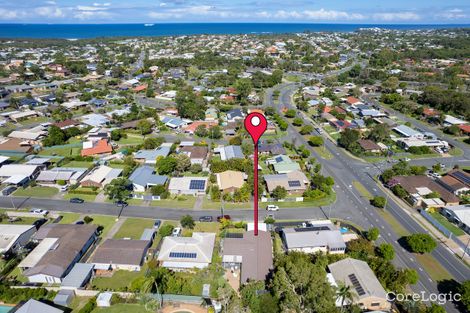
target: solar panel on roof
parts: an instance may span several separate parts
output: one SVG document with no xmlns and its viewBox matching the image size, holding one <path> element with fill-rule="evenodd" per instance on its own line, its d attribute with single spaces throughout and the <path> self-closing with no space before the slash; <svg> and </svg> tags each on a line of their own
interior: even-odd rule
<svg viewBox="0 0 470 313">
<path fill-rule="evenodd" d="M 356 274 L 349 274 L 348 276 L 355 289 L 359 296 L 365 295 L 365 292 L 363 288 L 355 275 Z"/>
<path fill-rule="evenodd" d="M 451 174 L 466 184 L 470 184 L 470 177 L 468 177 L 468 176 L 461 172 L 455 172 Z"/>
<path fill-rule="evenodd" d="M 290 187 L 300 187 L 301 185 L 300 181 L 298 180 L 294 180 L 296 181 L 288 181 L 289 188 Z"/>
<path fill-rule="evenodd" d="M 226 233 L 225 236 L 225 238 L 243 238 L 243 233 Z"/>
<path fill-rule="evenodd" d="M 170 252 L 169 257 L 172 258 L 190 258 L 195 259 L 197 257 L 197 253 L 178 252 Z"/>
<path fill-rule="evenodd" d="M 190 183 L 189 189 L 194 190 L 204 190 L 205 188 L 205 180 L 191 180 Z"/>
</svg>

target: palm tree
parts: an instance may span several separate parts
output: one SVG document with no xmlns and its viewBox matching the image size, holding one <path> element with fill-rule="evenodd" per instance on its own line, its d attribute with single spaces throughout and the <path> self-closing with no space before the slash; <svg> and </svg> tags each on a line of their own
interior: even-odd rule
<svg viewBox="0 0 470 313">
<path fill-rule="evenodd" d="M 352 291 L 350 286 L 343 283 L 340 283 L 337 289 L 336 296 L 337 296 L 336 300 L 341 299 L 341 312 L 343 312 L 344 308 L 344 303 L 346 302 L 351 303 L 353 299 L 354 296 L 353 291 Z"/>
<path fill-rule="evenodd" d="M 156 284 L 156 277 L 152 275 L 152 276 L 147 277 L 142 284 L 141 291 L 143 293 L 151 293 L 153 290 Z"/>
</svg>

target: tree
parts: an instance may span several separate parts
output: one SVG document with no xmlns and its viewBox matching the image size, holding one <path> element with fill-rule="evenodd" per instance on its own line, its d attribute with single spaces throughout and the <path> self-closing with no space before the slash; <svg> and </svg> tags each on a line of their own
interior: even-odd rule
<svg viewBox="0 0 470 313">
<path fill-rule="evenodd" d="M 469 309 L 470 311 L 470 280 L 466 280 L 468 281 L 463 282 L 459 288 L 458 289 L 458 290 L 461 295 L 461 301 L 468 311 Z"/>
<path fill-rule="evenodd" d="M 376 196 L 370 201 L 372 205 L 378 208 L 384 208 L 386 203 L 386 199 L 384 197 L 380 196 Z"/>
<path fill-rule="evenodd" d="M 63 130 L 56 126 L 53 125 L 49 127 L 48 135 L 43 141 L 43 145 L 47 147 L 57 145 L 61 145 L 65 143 L 67 139 Z"/>
<path fill-rule="evenodd" d="M 187 155 L 183 153 L 179 154 L 174 157 L 176 160 L 176 170 L 179 172 L 184 172 L 188 169 L 189 169 L 191 165 L 191 161 L 188 155 Z"/>
<path fill-rule="evenodd" d="M 296 113 L 296 110 L 294 109 L 290 109 L 286 111 L 285 114 L 286 117 L 291 118 L 295 117 Z"/>
<path fill-rule="evenodd" d="M 176 168 L 177 164 L 177 160 L 173 157 L 172 156 L 168 156 L 164 158 L 162 158 L 157 160 L 156 165 L 159 174 L 163 175 L 172 173 Z"/>
<path fill-rule="evenodd" d="M 194 120 L 199 120 L 204 118 L 206 109 L 206 105 L 205 101 L 203 97 L 195 94 L 190 86 L 178 91 L 176 95 L 175 100 L 177 107 L 179 113 L 182 118 L 188 118 Z"/>
<path fill-rule="evenodd" d="M 208 135 L 210 139 L 219 139 L 223 137 L 223 135 L 220 126 L 216 125 L 211 127 L 210 127 L 208 131 Z"/>
<path fill-rule="evenodd" d="M 242 101 L 246 100 L 246 99 L 252 90 L 253 86 L 251 80 L 246 78 L 241 78 L 243 79 L 238 79 L 235 84 L 235 88 L 237 92 L 239 100 L 243 100 Z"/>
<path fill-rule="evenodd" d="M 196 174 L 201 172 L 202 170 L 202 165 L 200 164 L 192 164 L 189 169 L 189 170 L 192 174 Z"/>
<path fill-rule="evenodd" d="M 382 90 L 387 93 L 393 92 L 398 88 L 399 80 L 397 77 L 393 76 L 390 77 L 382 83 Z"/>
<path fill-rule="evenodd" d="M 367 239 L 371 241 L 374 241 L 378 239 L 380 232 L 378 228 L 374 227 L 373 227 L 369 229 L 366 234 Z"/>
<path fill-rule="evenodd" d="M 280 199 L 284 199 L 287 195 L 287 191 L 284 187 L 280 186 L 276 186 L 272 191 L 272 195 L 275 199 L 279 200 Z"/>
<path fill-rule="evenodd" d="M 152 138 L 146 138 L 143 143 L 143 148 L 146 149 L 154 149 L 160 146 L 164 142 L 164 138 L 160 137 L 154 138 L 150 137 Z"/>
<path fill-rule="evenodd" d="M 378 248 L 378 254 L 383 258 L 388 261 L 391 261 L 394 257 L 395 255 L 395 251 L 392 245 L 387 243 L 382 243 Z"/>
<path fill-rule="evenodd" d="M 308 141 L 308 143 L 312 146 L 322 146 L 324 144 L 323 137 L 319 136 L 311 136 Z"/>
<path fill-rule="evenodd" d="M 159 232 L 160 236 L 163 237 L 170 236 L 172 234 L 174 227 L 173 225 L 169 224 L 165 224 L 160 227 Z"/>
<path fill-rule="evenodd" d="M 110 200 L 120 201 L 121 202 L 129 198 L 131 194 L 131 188 L 132 184 L 128 179 L 121 177 L 122 178 L 117 178 L 113 179 L 110 183 L 105 186 L 104 191 L 105 195 L 107 195 Z"/>
<path fill-rule="evenodd" d="M 208 135 L 208 133 L 206 125 L 202 124 L 198 126 L 197 126 L 195 130 L 194 134 L 199 137 L 207 137 Z"/>
<path fill-rule="evenodd" d="M 446 311 L 443 307 L 438 305 L 434 303 L 432 303 L 430 307 L 426 308 L 426 309 L 425 313 L 446 313 Z"/>
<path fill-rule="evenodd" d="M 358 148 L 358 144 L 357 142 L 360 138 L 360 132 L 356 130 L 348 128 L 342 132 L 340 137 L 338 140 L 339 145 L 343 146 L 345 148 L 350 151 L 353 151 Z"/>
<path fill-rule="evenodd" d="M 120 129 L 115 129 L 111 131 L 111 140 L 115 141 L 119 141 L 120 139 L 124 137 L 124 138 L 128 136 Z"/>
<path fill-rule="evenodd" d="M 341 307 L 340 311 L 343 312 L 344 310 L 345 303 L 351 303 L 353 299 L 354 295 L 352 291 L 350 286 L 343 283 L 340 283 L 336 292 L 336 299 L 341 301 Z"/>
<path fill-rule="evenodd" d="M 312 125 L 304 125 L 300 130 L 300 134 L 302 135 L 306 135 L 310 134 L 313 130 L 314 129 Z"/>
<path fill-rule="evenodd" d="M 301 118 L 297 117 L 298 118 L 294 118 L 293 123 L 294 126 L 301 126 L 303 124 L 303 120 Z"/>
<path fill-rule="evenodd" d="M 190 215 L 184 215 L 180 220 L 180 224 L 185 228 L 193 229 L 195 225 L 195 223 L 193 219 Z"/>
<path fill-rule="evenodd" d="M 421 233 L 418 233 L 405 237 L 406 243 L 412 252 L 417 253 L 429 253 L 433 251 L 437 246 L 437 244 L 433 238 L 428 234 Z"/>
<path fill-rule="evenodd" d="M 145 119 L 144 119 L 137 122 L 137 127 L 142 135 L 144 135 L 148 134 L 152 132 L 152 123 L 149 121 Z"/>
<path fill-rule="evenodd" d="M 378 124 L 373 127 L 370 132 L 367 138 L 375 142 L 380 142 L 384 141 L 389 138 L 390 138 L 390 129 L 388 125 L 384 123 L 385 124 Z"/>
</svg>

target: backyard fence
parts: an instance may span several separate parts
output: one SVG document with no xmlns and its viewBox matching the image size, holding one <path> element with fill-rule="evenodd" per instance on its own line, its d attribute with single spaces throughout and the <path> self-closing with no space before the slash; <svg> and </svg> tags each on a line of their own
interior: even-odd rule
<svg viewBox="0 0 470 313">
<path fill-rule="evenodd" d="M 444 226 L 434 218 L 427 212 L 424 210 L 420 210 L 420 214 L 429 222 L 433 225 L 445 235 L 446 237 L 451 238 L 452 238 L 452 233 Z"/>
</svg>

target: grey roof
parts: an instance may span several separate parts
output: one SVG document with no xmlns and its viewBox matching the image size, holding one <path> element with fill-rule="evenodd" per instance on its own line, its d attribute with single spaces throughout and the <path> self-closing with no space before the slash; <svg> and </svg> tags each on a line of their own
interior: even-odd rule
<svg viewBox="0 0 470 313">
<path fill-rule="evenodd" d="M 225 151 L 226 159 L 239 158 L 244 158 L 244 156 L 242 150 L 240 146 L 231 145 L 229 146 L 224 147 Z"/>
<path fill-rule="evenodd" d="M 288 249 L 319 247 L 328 246 L 329 249 L 342 248 L 346 249 L 346 246 L 339 230 L 334 229 L 324 230 L 318 230 L 304 231 L 306 230 L 301 228 L 302 232 L 292 228 L 287 228 L 282 230 L 283 231 L 286 244 Z"/>
<path fill-rule="evenodd" d="M 139 167 L 130 175 L 129 180 L 134 184 L 143 186 L 154 185 L 164 185 L 166 182 L 168 178 L 167 176 L 159 175 L 155 174 L 155 170 L 153 167 L 147 166 L 143 166 Z"/>
<path fill-rule="evenodd" d="M 243 113 L 241 109 L 234 109 L 227 112 L 227 118 L 230 120 L 236 118 L 236 117 L 243 118 Z"/>
<path fill-rule="evenodd" d="M 139 150 L 139 151 L 135 153 L 134 158 L 139 159 L 144 159 L 147 161 L 156 161 L 157 157 L 161 157 L 159 156 L 166 157 L 170 152 L 170 147 L 164 146 L 157 148 L 153 150 Z"/>
<path fill-rule="evenodd" d="M 153 228 L 145 228 L 140 238 L 140 240 L 145 240 L 149 241 L 153 240 L 153 237 L 155 233 L 155 229 Z"/>
<path fill-rule="evenodd" d="M 36 300 L 34 299 L 30 299 L 17 310 L 16 313 L 63 313 L 64 311 Z"/>
<path fill-rule="evenodd" d="M 402 134 L 407 137 L 412 137 L 421 135 L 422 133 L 419 132 L 405 125 L 400 125 L 394 128 L 393 129 L 401 134 Z"/>
<path fill-rule="evenodd" d="M 97 264 L 134 265 L 141 265 L 146 252 L 151 241 L 145 240 L 137 240 L 115 239 L 108 239 L 97 248 L 90 262 Z"/>
<path fill-rule="evenodd" d="M 45 163 L 50 162 L 50 158 L 34 158 L 26 162 L 26 164 L 31 165 L 43 165 Z"/>
<path fill-rule="evenodd" d="M 278 143 L 274 144 L 269 144 L 263 143 L 259 144 L 259 153 L 268 152 L 272 154 L 285 154 L 286 152 L 285 148 L 280 144 Z"/>
<path fill-rule="evenodd" d="M 75 295 L 74 291 L 72 290 L 63 289 L 58 292 L 53 300 L 54 304 L 60 305 L 63 306 L 68 306 L 72 300 Z"/>
<path fill-rule="evenodd" d="M 328 266 L 329 270 L 336 281 L 340 281 L 352 288 L 360 299 L 372 296 L 384 299 L 386 299 L 386 292 L 367 263 L 361 260 L 351 258 L 347 258 L 329 265 Z M 357 280 L 354 284 L 351 280 L 353 274 Z"/>
<path fill-rule="evenodd" d="M 66 287 L 79 288 L 84 286 L 90 276 L 89 276 L 92 271 L 94 267 L 94 265 L 93 264 L 81 263 L 76 263 L 72 269 L 69 273 L 63 280 L 61 284 L 62 287 Z"/>
</svg>

